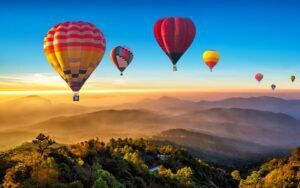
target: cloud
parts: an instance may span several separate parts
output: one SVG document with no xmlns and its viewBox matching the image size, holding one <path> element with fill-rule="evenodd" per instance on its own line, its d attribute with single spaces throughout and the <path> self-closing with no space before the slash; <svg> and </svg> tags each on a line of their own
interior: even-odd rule
<svg viewBox="0 0 300 188">
<path fill-rule="evenodd" d="M 29 74 L 11 75 L 0 75 L 0 82 L 10 83 L 14 83 L 31 84 L 41 84 L 54 85 L 61 84 L 59 83 L 63 80 L 58 76 L 50 73 L 32 73 L 34 74 Z"/>
<path fill-rule="evenodd" d="M 7 91 L 26 90 L 56 90 L 67 89 L 66 84 L 59 76 L 49 73 L 35 73 L 31 74 L 27 74 L 9 75 L 0 75 L 0 91 Z"/>
<path fill-rule="evenodd" d="M 13 90 L 11 91 L 20 90 L 69 90 L 69 88 L 65 82 L 62 78 L 54 73 L 32 73 L 30 74 L 20 74 L 0 75 L 0 91 L 8 91 Z M 107 77 L 103 78 L 99 77 L 93 77 L 87 81 L 87 83 L 83 86 L 84 90 L 88 90 L 119 89 L 135 89 L 136 83 L 130 84 L 127 83 L 126 79 L 118 78 Z"/>
</svg>

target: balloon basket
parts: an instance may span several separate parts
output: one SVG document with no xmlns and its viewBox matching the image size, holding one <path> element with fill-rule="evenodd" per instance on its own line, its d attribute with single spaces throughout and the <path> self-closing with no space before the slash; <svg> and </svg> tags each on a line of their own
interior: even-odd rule
<svg viewBox="0 0 300 188">
<path fill-rule="evenodd" d="M 75 93 L 73 96 L 73 100 L 74 102 L 78 102 L 79 100 L 79 94 Z"/>
<path fill-rule="evenodd" d="M 177 71 L 177 69 L 176 65 L 173 65 L 173 71 Z"/>
</svg>

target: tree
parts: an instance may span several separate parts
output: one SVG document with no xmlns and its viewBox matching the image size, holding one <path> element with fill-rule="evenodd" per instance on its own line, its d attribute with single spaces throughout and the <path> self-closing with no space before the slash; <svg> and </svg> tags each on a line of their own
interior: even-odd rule
<svg viewBox="0 0 300 188">
<path fill-rule="evenodd" d="M 192 180 L 193 171 L 192 170 L 190 167 L 184 167 L 178 170 L 177 171 L 175 175 L 175 177 L 182 185 L 187 186 L 193 186 L 194 184 L 194 182 Z"/>
<path fill-rule="evenodd" d="M 263 180 L 261 176 L 260 175 L 259 171 L 253 171 L 250 176 L 249 176 L 244 180 L 242 179 L 240 183 L 240 187 L 242 188 L 250 186 L 256 187 L 254 186 L 261 186 L 259 185 L 263 184 Z"/>
<path fill-rule="evenodd" d="M 126 139 L 111 140 L 111 144 L 107 145 L 95 139 L 61 147 L 53 147 L 54 141 L 47 136 L 39 134 L 36 139 L 32 141 L 35 144 L 27 144 L 6 153 L 0 154 L 0 165 L 5 165 L 0 169 L 4 177 L 2 186 L 7 187 L 68 187 L 75 188 L 90 187 L 99 188 L 152 187 L 178 188 L 183 187 L 210 187 L 213 185 L 220 187 L 236 187 L 232 179 L 224 173 L 213 168 L 203 162 L 199 161 L 186 151 L 171 145 L 164 146 L 155 144 L 143 139 L 136 140 Z M 157 166 L 161 166 L 158 171 L 152 174 L 148 170 L 148 165 L 152 167 Z M 160 159 L 158 155 L 165 155 L 164 160 Z M 12 163 L 6 167 L 6 163 Z"/>
<path fill-rule="evenodd" d="M 140 167 L 142 170 L 147 171 L 148 171 L 148 167 L 143 161 L 140 156 L 139 152 L 135 151 L 137 152 L 130 153 L 126 153 L 123 158 L 126 160 L 130 161 L 134 164 Z"/>
<path fill-rule="evenodd" d="M 175 175 L 174 174 L 171 169 L 168 169 L 162 166 L 160 166 L 158 170 L 158 174 L 164 176 L 168 177 L 172 179 L 173 179 Z"/>
<path fill-rule="evenodd" d="M 83 188 L 84 187 L 82 183 L 78 180 L 75 181 L 69 184 L 69 187 L 72 188 Z"/>
<path fill-rule="evenodd" d="M 240 173 L 238 170 L 233 170 L 235 171 L 232 171 L 230 175 L 231 175 L 231 176 L 234 180 L 239 181 L 241 180 Z"/>
<path fill-rule="evenodd" d="M 108 186 L 104 180 L 103 180 L 101 177 L 97 179 L 93 185 L 92 188 L 108 188 Z"/>
<path fill-rule="evenodd" d="M 50 146 L 56 143 L 55 142 L 55 141 L 49 138 L 50 137 L 43 134 L 41 132 L 32 142 L 38 146 L 37 150 L 40 154 L 43 159 L 44 157 L 45 159 L 46 153 L 47 155 L 50 150 Z"/>
<path fill-rule="evenodd" d="M 101 184 L 99 183 L 103 184 L 103 181 L 108 187 L 113 188 L 115 188 L 120 187 L 119 183 L 116 179 L 111 173 L 106 170 L 102 169 L 101 165 L 97 163 L 98 164 L 94 165 L 94 170 L 96 173 L 98 177 L 98 179 L 96 180 L 94 185 Z M 97 182 L 98 180 L 98 184 Z"/>
</svg>

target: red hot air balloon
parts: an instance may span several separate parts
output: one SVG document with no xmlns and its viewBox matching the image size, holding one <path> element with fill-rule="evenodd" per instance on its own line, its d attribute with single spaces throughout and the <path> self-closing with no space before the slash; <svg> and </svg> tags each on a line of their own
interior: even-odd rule
<svg viewBox="0 0 300 188">
<path fill-rule="evenodd" d="M 258 72 L 255 76 L 255 78 L 259 83 L 263 78 L 263 74 L 259 73 Z"/>
<path fill-rule="evenodd" d="M 154 29 L 154 34 L 157 41 L 159 45 L 162 49 L 168 56 L 172 62 L 173 64 L 173 71 L 177 71 L 176 64 L 177 62 L 184 53 L 192 43 L 195 36 L 196 30 L 195 26 L 191 19 L 187 18 L 175 17 L 170 17 L 166 18 L 162 18 L 158 20 L 155 24 Z"/>
</svg>

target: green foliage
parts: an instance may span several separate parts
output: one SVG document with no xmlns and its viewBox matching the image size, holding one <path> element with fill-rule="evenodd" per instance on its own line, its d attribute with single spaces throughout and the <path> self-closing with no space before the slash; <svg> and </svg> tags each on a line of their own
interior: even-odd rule
<svg viewBox="0 0 300 188">
<path fill-rule="evenodd" d="M 172 169 L 167 169 L 163 167 L 160 167 L 158 171 L 158 174 L 164 176 L 169 177 L 169 178 L 177 180 L 182 185 L 186 187 L 195 187 L 196 185 L 196 183 L 192 181 L 193 174 L 192 169 L 189 167 L 184 167 L 180 169 L 178 169 L 176 173 L 174 173 L 170 170 Z"/>
<path fill-rule="evenodd" d="M 55 141 L 49 138 L 50 137 L 45 135 L 41 133 L 31 142 L 35 144 L 36 144 L 38 148 L 37 149 L 37 150 L 41 155 L 43 158 L 44 156 L 48 151 L 49 153 L 50 147 L 51 145 L 55 144 Z"/>
<path fill-rule="evenodd" d="M 101 177 L 97 179 L 93 185 L 92 188 L 109 188 L 105 181 L 101 178 Z"/>
<path fill-rule="evenodd" d="M 106 145 L 97 139 L 93 139 L 75 144 L 53 148 L 55 141 L 40 133 L 34 141 L 26 146 L 22 146 L 4 155 L 0 155 L 0 162 L 3 166 L 0 167 L 0 176 L 2 187 L 63 187 L 80 188 L 84 187 L 103 188 L 121 188 L 130 187 L 134 188 L 159 187 L 181 188 L 182 187 L 212 187 L 212 185 L 220 187 L 236 187 L 235 182 L 223 171 L 212 167 L 203 161 L 195 158 L 185 150 L 171 145 L 157 145 L 148 140 L 142 139 L 134 140 L 129 138 L 123 139 L 111 139 Z M 157 172 L 150 173 L 148 167 L 151 168 L 156 166 L 161 166 Z"/>
<path fill-rule="evenodd" d="M 293 151 L 292 155 L 288 158 L 282 159 L 273 159 L 268 162 L 261 165 L 259 169 L 254 171 L 248 176 L 240 181 L 240 188 L 257 187 L 275 187 L 294 188 L 298 188 L 300 185 L 300 148 L 298 148 Z"/>
<path fill-rule="evenodd" d="M 231 177 L 235 180 L 240 181 L 241 180 L 240 173 L 238 170 L 235 170 L 231 172 Z"/>
<path fill-rule="evenodd" d="M 97 182 L 102 184 L 103 183 L 109 187 L 112 188 L 117 188 L 121 185 L 120 184 L 112 174 L 105 170 L 103 170 L 99 164 L 96 164 L 95 168 L 94 168 L 97 174 L 98 178 L 95 182 L 97 185 Z"/>
<path fill-rule="evenodd" d="M 70 183 L 69 186 L 71 188 L 84 188 L 83 184 L 79 181 L 77 180 L 75 181 Z"/>
<path fill-rule="evenodd" d="M 137 152 L 132 152 L 134 153 L 127 152 L 129 153 L 125 153 L 124 157 L 123 157 L 124 159 L 129 161 L 141 168 L 142 170 L 147 171 L 148 169 L 148 167 L 143 161 L 140 157 L 140 154 Z"/>
<path fill-rule="evenodd" d="M 3 182 L 5 174 L 6 176 L 6 171 L 10 168 L 14 166 L 15 166 L 15 162 L 5 159 L 5 157 L 0 155 L 0 186 Z"/>
<path fill-rule="evenodd" d="M 192 175 L 193 173 L 191 167 L 184 167 L 178 170 L 177 171 L 176 176 L 175 176 L 178 181 L 183 185 L 187 186 L 188 187 L 195 187 L 195 184 L 192 179 Z"/>
</svg>

